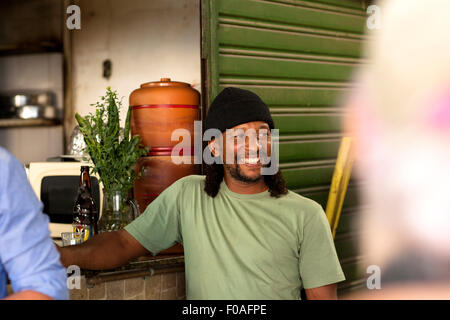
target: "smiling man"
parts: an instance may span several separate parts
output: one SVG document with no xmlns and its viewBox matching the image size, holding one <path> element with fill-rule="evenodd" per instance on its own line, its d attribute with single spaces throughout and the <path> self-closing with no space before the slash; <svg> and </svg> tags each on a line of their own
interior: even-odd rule
<svg viewBox="0 0 450 320">
<path fill-rule="evenodd" d="M 145 212 L 123 230 L 99 235 L 80 245 L 61 249 L 63 265 L 77 264 L 84 268 L 105 269 L 125 264 L 129 259 L 150 253 L 156 254 L 178 242 L 183 243 L 185 254 L 187 299 L 299 299 L 301 289 L 305 288 L 307 299 L 336 299 L 336 283 L 345 279 L 337 257 L 328 222 L 321 206 L 313 201 L 287 190 L 281 172 L 277 170 L 275 174 L 263 175 L 263 170 L 270 166 L 272 140 L 270 132 L 274 125 L 269 109 L 257 95 L 249 91 L 235 88 L 225 88 L 215 99 L 211 105 L 205 123 L 205 130 L 214 129 L 221 133 L 208 143 L 212 156 L 220 160 L 206 166 L 206 176 L 191 175 L 176 181 L 148 206 Z"/>
</svg>

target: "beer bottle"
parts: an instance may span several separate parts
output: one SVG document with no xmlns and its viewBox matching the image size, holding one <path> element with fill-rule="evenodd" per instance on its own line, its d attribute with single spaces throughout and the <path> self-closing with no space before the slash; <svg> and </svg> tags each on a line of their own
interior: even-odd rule
<svg viewBox="0 0 450 320">
<path fill-rule="evenodd" d="M 83 242 L 98 233 L 97 223 L 98 219 L 98 212 L 97 207 L 93 199 L 91 189 L 91 184 L 89 174 L 89 166 L 82 166 L 81 169 L 80 179 L 77 197 L 73 209 L 73 228 L 76 238 Z"/>
</svg>

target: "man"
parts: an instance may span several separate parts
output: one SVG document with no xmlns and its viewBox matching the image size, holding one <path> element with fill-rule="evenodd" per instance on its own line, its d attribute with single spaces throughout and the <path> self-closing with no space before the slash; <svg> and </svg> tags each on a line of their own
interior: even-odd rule
<svg viewBox="0 0 450 320">
<path fill-rule="evenodd" d="M 317 203 L 287 190 L 281 172 L 268 176 L 261 176 L 263 166 L 257 151 L 263 151 L 270 156 L 269 148 L 261 144 L 262 139 L 270 143 L 270 131 L 274 126 L 268 107 L 251 91 L 226 87 L 211 104 L 205 123 L 205 129 L 216 129 L 223 134 L 222 139 L 212 139 L 208 144 L 213 156 L 233 160 L 222 164 L 213 163 L 207 166 L 206 176 L 187 176 L 175 182 L 150 204 L 142 215 L 122 230 L 97 236 L 82 245 L 61 249 L 63 265 L 77 264 L 85 268 L 99 269 L 120 266 L 132 258 L 151 253 L 155 254 L 179 241 L 184 245 L 185 253 L 187 299 L 299 299 L 301 287 L 305 287 L 307 299 L 336 299 L 336 283 L 345 279 L 336 254 L 329 226 L 322 208 Z M 252 132 L 258 136 L 256 143 L 238 141 L 242 132 L 234 130 L 231 136 L 226 136 L 227 129 L 240 129 Z"/>
<path fill-rule="evenodd" d="M 6 281 L 9 276 L 14 293 L 6 299 L 18 299 L 22 300 L 29 299 L 68 299 L 68 292 L 66 284 L 66 273 L 60 262 L 60 257 L 52 241 L 48 227 L 49 221 L 48 217 L 42 213 L 42 205 L 38 200 L 27 180 L 24 169 L 18 161 L 5 150 L 0 147 L 0 299 L 7 297 L 7 290 Z"/>
</svg>

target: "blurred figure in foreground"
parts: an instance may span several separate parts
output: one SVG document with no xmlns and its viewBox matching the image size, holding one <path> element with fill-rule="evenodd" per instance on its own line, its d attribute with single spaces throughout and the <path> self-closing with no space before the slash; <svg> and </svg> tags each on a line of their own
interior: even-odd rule
<svg viewBox="0 0 450 320">
<path fill-rule="evenodd" d="M 10 295 L 6 299 L 26 300 L 68 299 L 68 290 L 66 284 L 66 272 L 59 260 L 60 256 L 51 238 L 48 226 L 49 222 L 49 217 L 42 213 L 42 205 L 37 198 L 28 182 L 23 166 L 10 154 L 4 149 L 0 147 L 0 299 L 7 297 L 7 276 L 9 277 L 14 294 Z"/>
<path fill-rule="evenodd" d="M 363 192 L 364 206 L 368 208 L 362 214 L 361 225 L 363 237 L 361 251 L 366 258 L 365 265 L 377 265 L 381 271 L 381 288 L 363 292 L 346 297 L 352 299 L 450 299 L 450 34 L 450 0 L 391 0 L 378 3 L 381 10 L 381 29 L 376 31 L 366 50 L 370 62 L 358 73 L 356 93 L 349 99 L 349 115 L 346 125 L 349 134 L 356 136 L 356 169 L 366 188 Z"/>
</svg>

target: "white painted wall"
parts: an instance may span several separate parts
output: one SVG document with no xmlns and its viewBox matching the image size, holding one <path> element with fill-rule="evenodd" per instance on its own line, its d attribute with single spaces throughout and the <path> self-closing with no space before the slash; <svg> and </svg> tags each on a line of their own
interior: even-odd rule
<svg viewBox="0 0 450 320">
<path fill-rule="evenodd" d="M 81 30 L 72 30 L 73 101 L 74 111 L 84 115 L 95 110 L 91 105 L 100 99 L 109 85 L 123 97 L 123 108 L 121 114 L 122 126 L 124 121 L 130 93 L 143 83 L 168 77 L 175 81 L 189 82 L 200 92 L 201 70 L 200 0 L 79 0 L 74 2 L 81 8 Z M 42 55 L 0 57 L 0 90 L 7 90 L 21 88 L 35 89 L 50 88 L 62 89 L 62 70 L 54 68 L 55 57 Z M 46 158 L 63 154 L 63 129 L 59 126 L 51 128 L 28 128 L 0 129 L 0 145 L 6 147 L 24 163 L 32 161 L 45 161 Z M 112 60 L 112 76 L 107 80 L 102 77 L 102 66 L 105 59 Z M 33 10 L 22 11 L 14 7 L 20 17 L 26 13 L 39 15 L 39 11 Z M 58 107 L 62 109 L 62 93 L 58 98 Z M 76 124 L 73 116 L 68 128 L 73 128 Z"/>
<path fill-rule="evenodd" d="M 95 103 L 105 93 L 107 85 L 118 91 L 119 95 L 124 97 L 121 118 L 123 125 L 130 93 L 144 82 L 157 81 L 161 78 L 168 77 L 175 81 L 189 82 L 200 92 L 201 67 L 200 36 L 200 15 L 199 0 L 83 0 L 75 2 L 81 7 L 81 30 L 73 30 L 73 52 L 74 90 L 73 94 L 74 110 L 82 115 L 93 112 L 95 108 L 89 105 Z M 102 66 L 105 59 L 112 60 L 112 76 L 107 80 L 102 77 Z M 75 125 L 74 118 L 71 127 Z"/>
<path fill-rule="evenodd" d="M 0 145 L 13 154 L 21 163 L 26 164 L 33 162 L 39 162 L 46 161 L 48 158 L 63 155 L 63 128 L 61 124 L 57 126 L 41 127 L 7 128 L 0 129 Z"/>
</svg>

